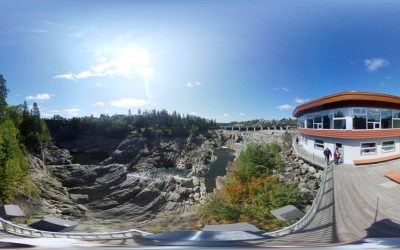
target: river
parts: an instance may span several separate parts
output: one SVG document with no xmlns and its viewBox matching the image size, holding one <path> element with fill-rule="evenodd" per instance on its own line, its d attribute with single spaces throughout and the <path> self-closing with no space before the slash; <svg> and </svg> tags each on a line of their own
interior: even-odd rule
<svg viewBox="0 0 400 250">
<path fill-rule="evenodd" d="M 217 157 L 216 161 L 210 165 L 210 169 L 205 175 L 205 183 L 207 192 L 212 192 L 216 186 L 216 180 L 217 176 L 222 176 L 226 175 L 226 169 L 228 162 L 235 160 L 234 150 L 228 149 L 216 149 L 215 153 Z M 139 172 L 129 174 L 135 176 L 139 176 L 147 178 L 160 178 L 162 179 L 168 176 L 179 176 L 187 179 L 187 171 L 178 169 L 172 167 L 170 168 L 160 168 L 145 172 Z M 78 163 L 84 165 L 97 165 L 108 157 L 108 153 L 76 153 L 70 152 L 73 157 L 73 163 Z"/>
<path fill-rule="evenodd" d="M 235 158 L 235 151 L 230 149 L 216 149 L 215 152 L 217 159 L 214 163 L 210 165 L 210 169 L 206 175 L 205 176 L 205 183 L 207 192 L 213 192 L 213 191 L 216 186 L 216 180 L 217 176 L 223 176 L 227 173 L 226 169 L 228 162 L 233 161 Z"/>
</svg>

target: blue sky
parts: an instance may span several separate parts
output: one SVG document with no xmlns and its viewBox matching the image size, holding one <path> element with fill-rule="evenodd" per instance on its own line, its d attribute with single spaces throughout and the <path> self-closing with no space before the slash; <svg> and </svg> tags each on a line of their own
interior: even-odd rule
<svg viewBox="0 0 400 250">
<path fill-rule="evenodd" d="M 58 114 L 66 117 L 90 115 L 125 113 L 130 109 L 135 112 L 139 109 L 160 109 L 195 114 L 222 122 L 260 118 L 268 119 L 290 117 L 294 107 L 308 100 L 343 91 L 368 91 L 400 95 L 399 69 L 400 55 L 400 1 L 343 1 L 267 1 L 203 1 L 116 1 L 0 0 L 0 72 L 7 80 L 10 91 L 8 100 L 9 104 L 20 104 L 25 100 L 30 104 L 38 102 L 43 116 Z"/>
</svg>

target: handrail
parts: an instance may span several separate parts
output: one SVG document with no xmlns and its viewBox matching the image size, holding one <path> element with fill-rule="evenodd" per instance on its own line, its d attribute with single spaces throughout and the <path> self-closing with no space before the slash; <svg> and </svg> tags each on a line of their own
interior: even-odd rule
<svg viewBox="0 0 400 250">
<path fill-rule="evenodd" d="M 68 238 L 86 240 L 101 240 L 122 239 L 126 239 L 131 238 L 134 236 L 142 235 L 147 235 L 152 234 L 147 232 L 135 229 L 126 230 L 126 231 L 107 232 L 95 233 L 70 233 L 54 232 L 39 230 L 18 225 L 11 222 L 0 217 L 0 220 L 3 230 L 8 233 L 20 236 L 29 237 L 33 238 L 34 237 L 40 237 L 63 238 Z"/>
<path fill-rule="evenodd" d="M 300 220 L 293 224 L 289 226 L 279 230 L 265 233 L 263 234 L 266 235 L 274 237 L 278 237 L 286 235 L 300 230 L 306 226 L 314 217 L 321 203 L 325 190 L 327 172 L 329 167 L 328 167 L 324 169 L 323 177 L 320 183 L 320 187 L 315 198 L 311 207 L 307 212 Z M 294 151 L 295 151 L 297 156 L 301 157 L 293 143 L 292 143 Z"/>
</svg>

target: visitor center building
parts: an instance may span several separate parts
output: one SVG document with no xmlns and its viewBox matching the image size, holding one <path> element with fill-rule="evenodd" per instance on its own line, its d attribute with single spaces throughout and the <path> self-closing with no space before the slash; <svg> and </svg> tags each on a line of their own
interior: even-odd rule
<svg viewBox="0 0 400 250">
<path fill-rule="evenodd" d="M 343 92 L 314 100 L 296 107 L 292 115 L 298 118 L 299 145 L 312 155 L 317 155 L 323 158 L 323 150 L 327 147 L 331 150 L 332 156 L 337 148 L 340 153 L 340 162 L 357 165 L 367 164 L 381 162 L 400 158 L 400 97 L 383 94 L 363 92 Z"/>
</svg>

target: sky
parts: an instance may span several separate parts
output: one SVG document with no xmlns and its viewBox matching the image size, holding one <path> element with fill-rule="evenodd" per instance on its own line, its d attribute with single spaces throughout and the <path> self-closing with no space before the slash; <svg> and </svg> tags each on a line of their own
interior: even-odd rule
<svg viewBox="0 0 400 250">
<path fill-rule="evenodd" d="M 37 101 L 43 117 L 58 115 L 66 117 L 107 114 L 127 114 L 129 109 L 134 113 L 139 109 L 163 109 L 215 119 L 220 122 L 291 117 L 293 109 L 298 105 L 326 95 L 347 91 L 365 91 L 400 95 L 400 1 L 376 0 L 294 1 L 278 0 L 174 1 L 66 0 L 0 0 L 0 73 L 4 75 L 9 89 L 8 103 L 14 105 L 27 101 L 30 106 Z"/>
</svg>

